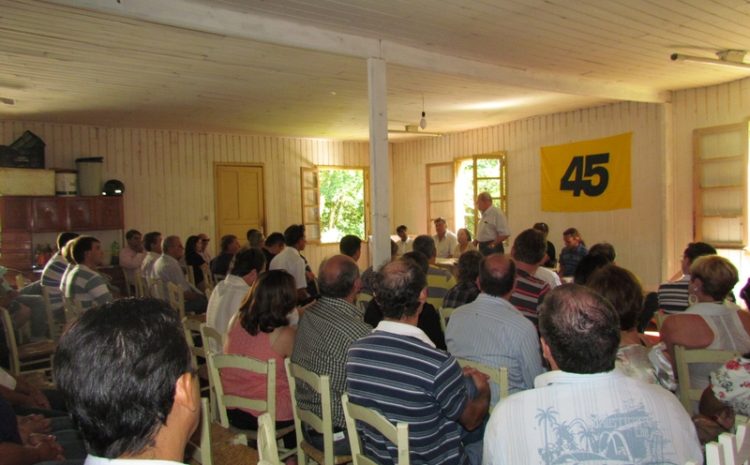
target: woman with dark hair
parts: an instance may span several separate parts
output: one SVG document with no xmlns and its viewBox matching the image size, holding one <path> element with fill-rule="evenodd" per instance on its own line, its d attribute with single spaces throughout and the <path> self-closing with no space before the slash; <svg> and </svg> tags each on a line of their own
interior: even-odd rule
<svg viewBox="0 0 750 465">
<path fill-rule="evenodd" d="M 594 271 L 587 281 L 586 286 L 598 293 L 608 300 L 619 315 L 620 325 L 620 342 L 617 355 L 616 366 L 629 376 L 654 384 L 659 384 L 655 370 L 648 358 L 648 354 L 650 343 L 644 336 L 637 331 L 637 326 L 643 307 L 644 297 L 642 287 L 636 277 L 629 270 L 610 264 Z"/>
<path fill-rule="evenodd" d="M 224 353 L 242 355 L 265 361 L 271 359 L 276 360 L 276 425 L 277 429 L 293 425 L 293 416 L 290 391 L 284 364 L 284 358 L 291 356 L 297 329 L 288 325 L 288 316 L 296 307 L 296 292 L 294 278 L 284 270 L 273 270 L 262 273 L 243 303 L 236 318 L 231 322 Z M 266 381 L 265 376 L 235 369 L 222 369 L 221 374 L 225 394 L 251 398 L 266 398 Z M 229 421 L 234 427 L 245 429 L 257 429 L 257 417 L 264 412 L 247 409 L 229 409 L 228 414 Z M 284 437 L 285 447 L 294 447 L 295 443 L 294 432 Z"/>
<path fill-rule="evenodd" d="M 188 237 L 185 246 L 185 260 L 187 265 L 192 267 L 194 283 L 201 291 L 205 291 L 206 282 L 204 282 L 203 267 L 209 266 L 201 255 L 204 247 L 204 243 L 198 235 L 192 235 Z"/>
</svg>

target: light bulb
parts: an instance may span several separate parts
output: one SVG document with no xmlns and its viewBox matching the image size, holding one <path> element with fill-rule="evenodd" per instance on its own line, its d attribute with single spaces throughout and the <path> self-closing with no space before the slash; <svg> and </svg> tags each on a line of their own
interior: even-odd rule
<svg viewBox="0 0 750 465">
<path fill-rule="evenodd" d="M 421 115 L 421 120 L 420 118 L 419 126 L 422 130 L 426 129 L 427 123 L 425 116 L 426 116 L 425 112 L 423 111 Z"/>
</svg>

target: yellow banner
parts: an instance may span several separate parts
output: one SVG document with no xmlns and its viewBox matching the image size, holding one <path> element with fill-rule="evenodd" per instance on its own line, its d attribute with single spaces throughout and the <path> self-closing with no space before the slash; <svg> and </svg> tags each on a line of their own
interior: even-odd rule
<svg viewBox="0 0 750 465">
<path fill-rule="evenodd" d="M 598 211 L 631 208 L 631 152 L 632 132 L 605 138 L 541 148 L 541 210 L 546 211 Z"/>
</svg>

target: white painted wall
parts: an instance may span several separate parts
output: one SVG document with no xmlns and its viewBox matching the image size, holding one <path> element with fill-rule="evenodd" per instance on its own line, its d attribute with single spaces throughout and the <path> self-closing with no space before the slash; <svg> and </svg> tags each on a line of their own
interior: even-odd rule
<svg viewBox="0 0 750 465">
<path fill-rule="evenodd" d="M 508 153 L 509 222 L 514 235 L 541 220 L 550 224 L 550 238 L 560 251 L 562 244 L 562 231 L 569 227 L 578 227 L 588 245 L 605 240 L 616 246 L 618 263 L 636 273 L 647 288 L 654 288 L 663 278 L 663 206 L 665 202 L 665 185 L 661 177 L 667 160 L 669 126 L 668 104 L 618 103 L 593 108 L 530 118 L 506 124 L 434 138 L 392 145 L 393 185 L 393 225 L 406 224 L 412 234 L 426 232 L 425 165 L 483 153 L 504 150 Z M 540 147 L 621 134 L 633 131 L 632 158 L 632 209 L 578 213 L 553 213 L 541 211 L 540 186 Z"/>
<path fill-rule="evenodd" d="M 126 229 L 135 228 L 143 232 L 158 230 L 165 234 L 176 234 L 184 237 L 201 232 L 215 236 L 215 211 L 213 164 L 217 162 L 260 164 L 264 166 L 267 222 L 268 231 L 283 231 L 288 225 L 301 222 L 300 167 L 318 165 L 369 166 L 368 144 L 364 142 L 351 142 L 159 130 L 101 127 L 0 120 L 0 144 L 8 145 L 26 130 L 31 130 L 46 142 L 46 168 L 74 169 L 76 157 L 104 156 L 103 179 L 117 178 L 124 182 L 126 189 L 124 200 Z M 305 254 L 315 271 L 322 258 L 339 252 L 337 244 L 323 246 L 310 244 Z M 363 269 L 368 266 L 366 246 L 359 263 Z M 218 247 L 218 238 L 213 237 L 212 246 Z"/>
</svg>

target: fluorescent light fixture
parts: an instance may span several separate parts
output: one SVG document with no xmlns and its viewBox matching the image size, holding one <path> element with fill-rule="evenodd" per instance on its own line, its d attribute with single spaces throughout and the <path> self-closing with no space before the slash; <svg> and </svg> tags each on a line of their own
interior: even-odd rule
<svg viewBox="0 0 750 465">
<path fill-rule="evenodd" d="M 732 67 L 741 69 L 750 70 L 750 63 L 744 63 L 744 57 L 747 52 L 742 50 L 725 50 L 716 52 L 717 58 L 710 58 L 673 53 L 669 58 L 673 61 L 682 61 L 712 65 Z"/>
</svg>

